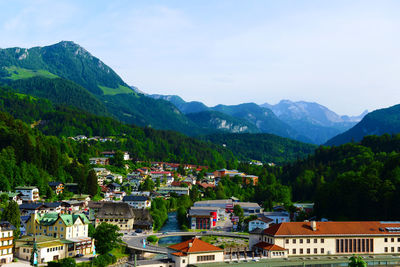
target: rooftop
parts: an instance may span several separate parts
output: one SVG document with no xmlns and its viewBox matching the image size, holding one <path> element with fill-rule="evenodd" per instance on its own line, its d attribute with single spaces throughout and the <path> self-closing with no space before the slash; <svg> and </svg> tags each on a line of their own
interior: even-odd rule
<svg viewBox="0 0 400 267">
<path fill-rule="evenodd" d="M 391 222 L 367 221 L 353 221 L 349 222 L 316 222 L 316 228 L 315 232 L 311 227 L 311 222 L 286 222 L 273 225 L 263 231 L 263 234 L 274 236 L 318 236 L 322 235 L 326 236 L 349 235 L 390 235 L 394 234 L 398 235 L 400 232 L 400 222 Z"/>
<path fill-rule="evenodd" d="M 197 238 L 192 238 L 192 239 L 170 246 L 169 247 L 169 248 L 177 251 L 178 253 L 174 255 L 180 254 L 177 256 L 193 253 L 202 252 L 219 251 L 223 252 L 222 251 L 224 250 L 220 248 L 203 241 Z"/>
</svg>

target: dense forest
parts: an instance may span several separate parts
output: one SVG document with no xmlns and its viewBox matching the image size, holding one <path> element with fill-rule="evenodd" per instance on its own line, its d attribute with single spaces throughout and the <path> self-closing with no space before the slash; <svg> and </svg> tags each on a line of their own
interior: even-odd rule
<svg viewBox="0 0 400 267">
<path fill-rule="evenodd" d="M 282 164 L 294 161 L 298 159 L 303 158 L 310 154 L 315 150 L 317 146 L 310 144 L 304 143 L 290 139 L 271 134 L 250 134 L 246 133 L 240 134 L 231 134 L 228 133 L 224 134 L 214 134 L 201 137 L 203 139 L 219 145 L 224 145 L 233 152 L 238 159 L 243 161 L 256 160 L 264 162 L 270 162 L 278 164 Z"/>
</svg>

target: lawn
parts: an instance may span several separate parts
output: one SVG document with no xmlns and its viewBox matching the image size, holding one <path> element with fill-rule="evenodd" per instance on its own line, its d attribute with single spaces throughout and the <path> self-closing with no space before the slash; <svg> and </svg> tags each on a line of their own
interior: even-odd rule
<svg viewBox="0 0 400 267">
<path fill-rule="evenodd" d="M 5 68 L 9 73 L 11 76 L 5 78 L 9 79 L 14 80 L 30 78 L 32 77 L 39 76 L 47 78 L 57 78 L 58 76 L 51 73 L 45 70 L 32 70 L 21 68 L 14 66 L 10 66 L 12 67 L 7 67 Z"/>
<path fill-rule="evenodd" d="M 112 88 L 104 86 L 98 85 L 99 88 L 103 90 L 104 95 L 108 95 L 125 94 L 130 94 L 135 92 L 130 88 L 126 86 L 119 85 L 119 87 L 117 88 Z"/>
</svg>

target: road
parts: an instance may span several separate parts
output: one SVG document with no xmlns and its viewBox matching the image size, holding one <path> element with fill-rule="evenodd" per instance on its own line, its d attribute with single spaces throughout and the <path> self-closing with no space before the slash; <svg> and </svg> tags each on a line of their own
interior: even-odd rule
<svg viewBox="0 0 400 267">
<path fill-rule="evenodd" d="M 123 240 L 127 243 L 128 247 L 145 252 L 160 254 L 168 254 L 168 249 L 164 247 L 155 246 L 153 245 L 149 245 L 146 241 L 146 245 L 147 246 L 143 247 L 143 239 L 147 239 L 148 236 L 153 235 L 157 236 L 159 238 L 174 236 L 223 236 L 229 237 L 249 239 L 250 236 L 231 232 L 215 231 L 203 231 L 201 232 L 173 232 L 161 233 L 147 234 L 129 235 L 129 233 L 123 236 Z"/>
</svg>

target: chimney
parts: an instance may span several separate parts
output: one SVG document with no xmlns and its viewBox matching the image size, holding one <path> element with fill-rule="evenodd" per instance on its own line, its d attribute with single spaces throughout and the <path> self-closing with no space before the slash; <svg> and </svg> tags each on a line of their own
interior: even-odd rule
<svg viewBox="0 0 400 267">
<path fill-rule="evenodd" d="M 316 221 L 311 221 L 311 227 L 313 231 L 316 231 L 317 229 L 317 225 Z"/>
<path fill-rule="evenodd" d="M 191 241 L 189 244 L 188 242 L 188 247 L 191 248 L 193 244 Z"/>
</svg>

